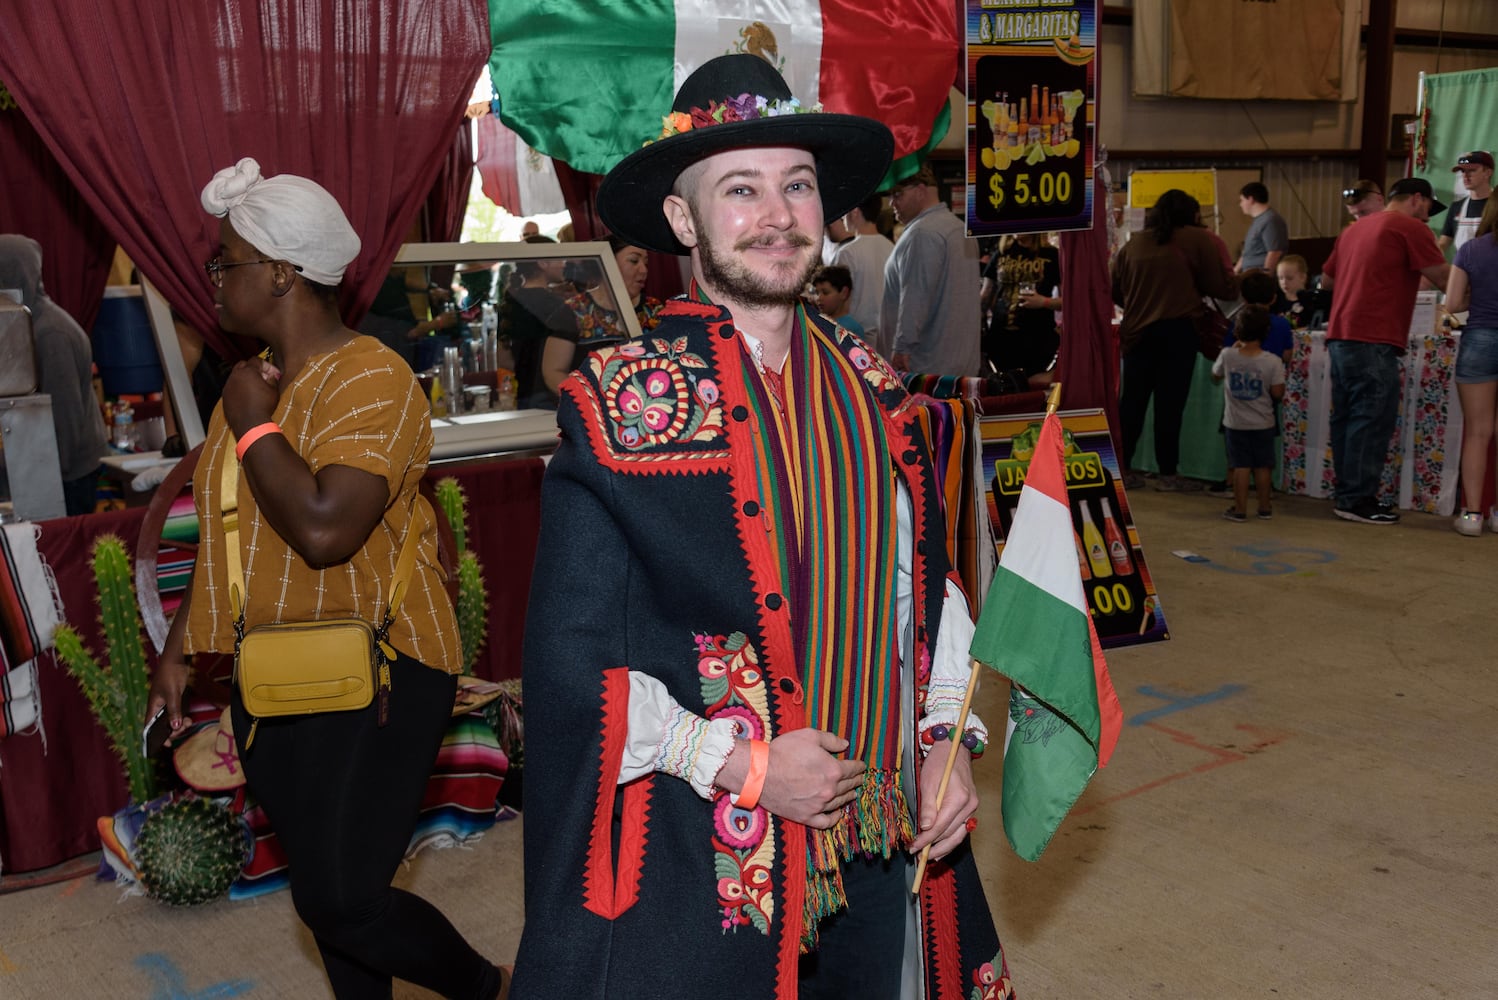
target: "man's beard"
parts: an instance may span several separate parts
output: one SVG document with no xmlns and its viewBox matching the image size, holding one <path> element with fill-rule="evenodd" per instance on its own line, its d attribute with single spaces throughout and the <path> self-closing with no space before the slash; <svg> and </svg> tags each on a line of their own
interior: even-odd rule
<svg viewBox="0 0 1498 1000">
<path fill-rule="evenodd" d="M 745 305 L 764 307 L 784 306 L 795 301 L 820 264 L 818 257 L 813 254 L 803 262 L 794 259 L 774 263 L 770 275 L 762 276 L 749 269 L 740 258 L 720 253 L 710 240 L 700 240 L 698 244 L 699 258 L 703 278 L 717 293 Z M 740 241 L 733 249 L 741 253 L 757 245 L 776 242 L 800 248 L 814 246 L 813 241 L 800 232 L 789 232 L 783 236 L 770 239 L 748 239 Z"/>
</svg>

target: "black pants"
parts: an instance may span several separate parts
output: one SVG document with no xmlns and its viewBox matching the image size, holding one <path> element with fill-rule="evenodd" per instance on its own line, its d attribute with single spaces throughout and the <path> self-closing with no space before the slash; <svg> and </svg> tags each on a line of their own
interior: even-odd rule
<svg viewBox="0 0 1498 1000">
<path fill-rule="evenodd" d="M 450 998 L 493 998 L 499 990 L 499 971 L 475 951 L 436 908 L 413 894 L 390 886 L 414 830 L 424 790 L 451 714 L 456 678 L 401 656 L 393 662 L 389 722 L 379 728 L 374 705 L 359 711 L 261 720 L 251 749 L 242 746 L 251 724 L 236 691 L 233 701 L 233 724 L 249 789 L 265 810 L 289 861 L 291 890 L 296 912 L 313 933 L 336 998 L 391 998 L 393 977 L 412 982 Z"/>
<path fill-rule="evenodd" d="M 1123 381 L 1119 404 L 1123 438 L 1123 465 L 1133 469 L 1133 458 L 1151 398 L 1154 402 L 1154 445 L 1159 475 L 1174 476 L 1178 468 L 1182 419 L 1197 356 L 1197 339 L 1193 322 L 1190 318 L 1159 321 L 1144 328 L 1137 343 L 1122 359 Z"/>
<path fill-rule="evenodd" d="M 908 911 L 914 903 L 905 878 L 906 862 L 902 853 L 889 860 L 857 858 L 843 864 L 844 886 L 849 906 L 821 924 L 818 948 L 800 960 L 798 991 L 799 1000 L 897 1000 L 900 994 Z"/>
</svg>

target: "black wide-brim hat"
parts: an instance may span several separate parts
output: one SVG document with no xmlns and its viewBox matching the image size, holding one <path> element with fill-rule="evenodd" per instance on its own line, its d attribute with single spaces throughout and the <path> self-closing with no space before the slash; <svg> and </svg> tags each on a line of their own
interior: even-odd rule
<svg viewBox="0 0 1498 1000">
<path fill-rule="evenodd" d="M 884 124 L 868 117 L 785 108 L 793 97 L 782 75 L 761 56 L 737 53 L 708 60 L 682 83 L 671 110 L 695 120 L 689 129 L 658 139 L 626 157 L 603 178 L 596 200 L 598 215 L 612 233 L 647 249 L 680 255 L 690 252 L 676 238 L 661 207 L 683 169 L 708 156 L 735 148 L 791 147 L 807 149 L 815 159 L 824 220 L 836 219 L 863 201 L 886 174 L 893 152 L 893 135 Z M 748 107 L 755 107 L 758 117 L 739 117 Z M 706 117 L 721 108 L 716 118 Z"/>
</svg>

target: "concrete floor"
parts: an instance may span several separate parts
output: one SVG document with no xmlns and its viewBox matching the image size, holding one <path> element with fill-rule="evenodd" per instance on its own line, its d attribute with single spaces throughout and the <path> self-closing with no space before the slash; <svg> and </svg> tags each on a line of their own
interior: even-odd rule
<svg viewBox="0 0 1498 1000">
<path fill-rule="evenodd" d="M 1006 846 L 997 812 L 1000 765 L 992 754 L 979 766 L 990 812 L 974 838 L 1016 982 L 1024 998 L 1206 1000 L 1246 998 L 1498 998 L 1498 777 L 1493 768 L 1498 692 L 1488 680 L 1495 645 L 1498 537 L 1457 537 L 1444 518 L 1410 514 L 1392 529 L 1334 520 L 1327 502 L 1278 497 L 1274 521 L 1233 524 L 1220 519 L 1225 500 L 1141 491 L 1131 499 L 1173 639 L 1114 652 L 1109 661 L 1128 721 L 1112 765 L 1098 775 L 1039 863 L 1023 863 Z M 0 997 L 217 998 L 326 996 L 315 954 L 284 893 L 259 901 L 177 911 L 86 879 L 0 896 Z M 425 852 L 400 879 L 442 907 L 480 949 L 499 961 L 512 959 L 520 927 L 520 823 L 496 827 L 474 850 Z M 978 706 L 990 720 L 1002 719 L 1003 683 L 989 683 Z M 1169 553 L 1191 548 L 1212 561 L 1190 564 Z M 397 998 L 428 995 L 398 986 Z"/>
</svg>

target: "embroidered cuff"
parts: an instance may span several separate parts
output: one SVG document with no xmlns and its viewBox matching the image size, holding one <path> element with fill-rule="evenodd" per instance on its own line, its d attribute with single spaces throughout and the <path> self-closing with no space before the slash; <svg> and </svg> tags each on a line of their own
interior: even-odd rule
<svg viewBox="0 0 1498 1000">
<path fill-rule="evenodd" d="M 733 747 L 737 728 L 735 720 L 712 721 L 690 712 L 678 705 L 674 704 L 652 769 L 687 781 L 701 798 L 712 799 L 715 780 Z"/>
</svg>

